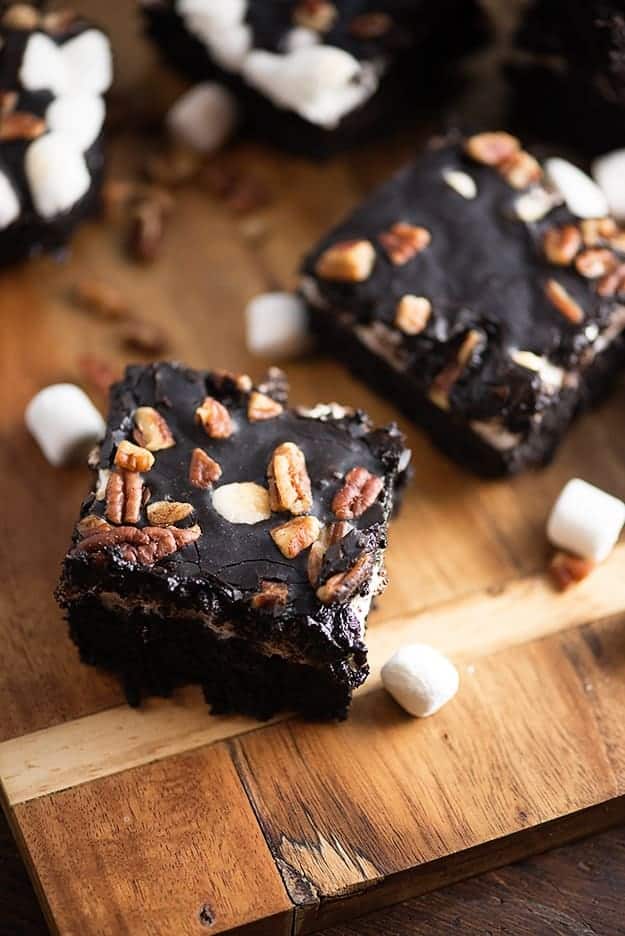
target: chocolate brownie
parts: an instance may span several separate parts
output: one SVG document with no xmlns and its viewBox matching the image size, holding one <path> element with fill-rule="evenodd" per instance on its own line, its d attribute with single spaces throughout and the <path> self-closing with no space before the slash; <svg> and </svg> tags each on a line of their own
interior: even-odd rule
<svg viewBox="0 0 625 936">
<path fill-rule="evenodd" d="M 381 135 L 425 105 L 437 103 L 453 79 L 458 59 L 482 43 L 488 32 L 484 16 L 475 0 L 441 0 L 437 3 L 393 0 L 239 0 L 203 7 L 192 0 L 142 0 L 147 33 L 156 41 L 165 59 L 195 82 L 217 79 L 232 87 L 240 100 L 247 130 L 284 148 L 312 157 L 323 156 L 376 135 Z"/>
<path fill-rule="evenodd" d="M 606 392 L 624 359 L 625 293 L 625 233 L 609 218 L 600 218 L 605 201 L 590 179 L 562 159 L 545 161 L 550 177 L 567 181 L 560 192 L 547 180 L 543 165 L 506 132 L 437 140 L 417 162 L 408 166 L 378 190 L 321 241 L 304 261 L 301 288 L 322 346 L 379 389 L 425 429 L 445 452 L 479 474 L 495 476 L 548 462 L 576 412 Z"/>
<path fill-rule="evenodd" d="M 308 409 L 288 409 L 284 376 L 275 370 L 264 384 L 253 388 L 248 376 L 190 370 L 178 364 L 163 363 L 128 368 L 125 378 L 112 389 L 107 434 L 91 465 L 98 471 L 94 489 L 83 504 L 56 595 L 68 614 L 71 634 L 84 661 L 116 672 L 132 705 L 148 694 L 168 695 L 177 685 L 199 682 L 214 712 L 240 712 L 264 719 L 283 708 L 316 718 L 344 718 L 354 690 L 368 675 L 364 632 L 371 600 L 384 586 L 383 560 L 395 478 L 409 457 L 397 428 L 374 429 L 363 413 L 331 404 Z"/>
<path fill-rule="evenodd" d="M 103 166 L 103 126 L 105 114 L 104 94 L 110 85 L 112 72 L 110 44 L 104 33 L 70 10 L 49 11 L 20 3 L 7 5 L 0 14 L 0 265 L 46 251 L 57 251 L 65 245 L 76 226 L 96 210 Z"/>
</svg>

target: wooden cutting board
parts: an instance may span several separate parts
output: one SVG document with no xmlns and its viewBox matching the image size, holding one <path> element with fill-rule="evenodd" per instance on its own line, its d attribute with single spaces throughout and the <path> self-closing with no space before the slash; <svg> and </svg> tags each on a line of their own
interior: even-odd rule
<svg viewBox="0 0 625 936">
<path fill-rule="evenodd" d="M 112 678 L 80 664 L 52 595 L 77 509 L 89 482 L 84 468 L 56 470 L 48 466 L 24 429 L 22 412 L 29 398 L 46 382 L 84 379 L 80 358 L 86 351 L 118 367 L 131 358 L 121 347 L 119 328 L 81 313 L 66 298 L 72 286 L 88 275 L 119 286 L 138 315 L 168 329 L 171 355 L 194 365 L 247 370 L 259 377 L 264 365 L 244 349 L 242 308 L 255 292 L 291 286 L 300 254 L 376 182 L 410 155 L 418 141 L 414 136 L 317 167 L 249 145 L 234 148 L 226 163 L 262 182 L 272 196 L 266 208 L 241 217 L 197 185 L 181 191 L 161 258 L 153 267 L 135 266 L 125 258 L 123 224 L 93 223 L 79 233 L 67 262 L 41 261 L 0 276 L 0 369 L 3 391 L 0 412 L 0 471 L 3 478 L 0 619 L 0 781 L 5 809 L 53 929 L 64 934 L 147 934 L 161 936 L 232 931 L 278 934 L 308 932 L 625 819 L 625 544 L 585 583 L 562 596 L 552 591 L 543 573 L 549 552 L 544 535 L 546 513 L 563 483 L 576 474 L 625 498 L 625 389 L 621 383 L 608 405 L 580 420 L 550 468 L 507 482 L 484 482 L 469 476 L 437 454 L 419 432 L 403 423 L 414 451 L 415 479 L 392 530 L 388 561 L 390 586 L 371 619 L 369 640 L 372 674 L 343 725 L 314 725 L 289 717 L 263 726 L 243 718 L 211 718 L 195 689 L 131 711 Z M 410 640 L 428 641 L 453 656 L 461 672 L 461 689 L 452 703 L 430 720 L 412 720 L 379 688 L 379 666 L 396 647 Z M 293 402 L 307 404 L 330 398 L 362 406 L 383 423 L 398 414 L 328 359 L 310 358 L 290 365 Z M 121 133 L 114 146 L 112 175 L 126 178 L 151 146 L 145 139 Z M 141 48 L 130 27 L 129 5 L 108 12 L 132 71 L 139 68 Z"/>
</svg>

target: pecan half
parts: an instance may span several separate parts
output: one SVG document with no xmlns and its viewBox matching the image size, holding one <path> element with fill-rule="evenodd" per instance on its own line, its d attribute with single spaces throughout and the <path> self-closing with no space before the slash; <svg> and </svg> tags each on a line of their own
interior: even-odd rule
<svg viewBox="0 0 625 936">
<path fill-rule="evenodd" d="M 288 599 L 288 587 L 287 583 L 268 580 L 261 580 L 259 584 L 259 590 L 251 599 L 251 606 L 256 609 L 266 609 L 270 610 L 279 607 L 284 607 Z"/>
<path fill-rule="evenodd" d="M 43 134 L 46 130 L 46 124 L 44 119 L 34 114 L 23 111 L 14 111 L 2 117 L 0 121 L 0 140 L 4 141 L 19 140 L 34 140 Z"/>
<path fill-rule="evenodd" d="M 585 219 L 580 221 L 580 228 L 585 246 L 596 246 L 600 244 L 604 241 L 609 240 L 618 233 L 618 228 L 616 222 L 610 217 L 596 219 Z"/>
<path fill-rule="evenodd" d="M 379 38 L 389 32 L 393 26 L 393 20 L 387 13 L 381 12 L 370 12 L 361 14 L 356 16 L 350 21 L 349 28 L 350 33 L 360 39 L 372 39 Z"/>
<path fill-rule="evenodd" d="M 134 423 L 133 436 L 136 443 L 151 452 L 163 450 L 175 446 L 175 440 L 164 417 L 154 408 L 148 406 L 141 406 L 134 411 L 133 418 Z"/>
<path fill-rule="evenodd" d="M 278 446 L 272 454 L 267 471 L 270 505 L 273 511 L 289 511 L 296 516 L 309 512 L 312 507 L 312 500 L 311 483 L 307 470 L 305 457 L 303 452 L 295 443 L 287 442 Z"/>
<path fill-rule="evenodd" d="M 110 473 L 106 488 L 106 506 L 105 515 L 108 520 L 115 524 L 126 523 L 137 523 L 140 517 L 143 498 L 143 481 L 140 474 L 135 471 L 118 470 Z"/>
<path fill-rule="evenodd" d="M 616 295 L 621 295 L 625 294 L 625 264 L 620 264 L 617 268 L 600 279 L 597 285 L 597 291 L 600 296 L 604 298 L 610 298 Z"/>
<path fill-rule="evenodd" d="M 155 460 L 154 455 L 146 448 L 134 444 L 125 440 L 118 445 L 114 460 L 114 464 L 120 468 L 135 472 L 145 472 L 151 469 Z"/>
<path fill-rule="evenodd" d="M 316 587 L 318 583 L 324 557 L 329 547 L 344 538 L 351 531 L 352 526 L 345 521 L 337 521 L 323 527 L 317 539 L 311 546 L 307 567 L 307 572 L 309 581 L 312 586 Z"/>
<path fill-rule="evenodd" d="M 563 591 L 587 577 L 594 569 L 596 565 L 594 561 L 576 556 L 563 552 L 556 552 L 551 561 L 549 567 L 549 573 L 554 585 L 558 590 Z"/>
<path fill-rule="evenodd" d="M 202 533 L 198 525 L 184 529 L 175 528 L 120 526 L 87 537 L 74 547 L 74 552 L 98 553 L 117 547 L 123 559 L 129 562 L 150 565 L 197 540 Z"/>
<path fill-rule="evenodd" d="M 193 505 L 187 502 L 168 501 L 164 500 L 154 502 L 148 505 L 146 511 L 148 520 L 151 525 L 162 527 L 172 525 L 186 518 L 192 514 L 194 510 Z"/>
<path fill-rule="evenodd" d="M 555 227 L 546 231 L 543 240 L 543 249 L 546 257 L 552 264 L 567 266 L 572 263 L 582 244 L 582 236 L 580 230 L 574 225 L 570 224 L 559 227 Z"/>
<path fill-rule="evenodd" d="M 376 501 L 383 487 L 383 478 L 372 474 L 362 466 L 355 466 L 345 476 L 343 487 L 335 495 L 332 502 L 332 510 L 339 519 L 344 520 L 359 517 Z"/>
<path fill-rule="evenodd" d="M 364 552 L 348 570 L 336 574 L 329 578 L 316 592 L 318 599 L 325 604 L 337 603 L 342 604 L 350 600 L 368 579 L 372 573 L 375 563 L 375 556 L 369 552 Z"/>
<path fill-rule="evenodd" d="M 274 542 L 282 554 L 287 558 L 291 559 L 310 546 L 317 538 L 321 530 L 321 524 L 316 517 L 309 515 L 295 517 L 269 531 Z"/>
<path fill-rule="evenodd" d="M 578 272 L 583 276 L 590 279 L 598 278 L 606 275 L 614 270 L 618 264 L 618 262 L 614 254 L 607 248 L 587 248 L 578 255 L 575 260 L 575 266 Z"/>
<path fill-rule="evenodd" d="M 434 379 L 429 391 L 430 400 L 441 409 L 449 409 L 449 396 L 453 386 L 459 378 L 472 357 L 474 352 L 483 341 L 483 336 L 481 332 L 472 328 L 467 334 L 454 359 L 445 366 Z"/>
<path fill-rule="evenodd" d="M 407 335 L 416 335 L 422 332 L 426 327 L 432 312 L 432 305 L 428 298 L 407 294 L 400 299 L 396 309 L 395 320 L 395 325 Z"/>
<path fill-rule="evenodd" d="M 267 420 L 275 417 L 279 415 L 283 412 L 283 406 L 271 397 L 263 393 L 257 391 L 253 391 L 249 398 L 247 411 L 248 419 L 252 422 Z"/>
<path fill-rule="evenodd" d="M 389 230 L 381 233 L 378 238 L 389 258 L 394 265 L 404 265 L 428 246 L 431 240 L 431 234 L 426 228 L 402 222 L 397 222 Z"/>
<path fill-rule="evenodd" d="M 229 413 L 225 406 L 213 397 L 207 396 L 199 407 L 195 411 L 195 416 L 196 422 L 200 423 L 209 437 L 221 439 L 229 438 L 234 433 L 234 427 Z"/>
<path fill-rule="evenodd" d="M 315 271 L 319 277 L 333 281 L 346 282 L 361 282 L 367 280 L 371 274 L 376 258 L 375 248 L 368 240 L 350 240 L 333 244 L 323 252 L 318 259 L 315 266 Z"/>
<path fill-rule="evenodd" d="M 189 468 L 189 482 L 195 487 L 202 489 L 207 489 L 222 476 L 222 472 L 221 466 L 205 452 L 199 448 L 195 448 L 192 453 Z"/>
<path fill-rule="evenodd" d="M 39 24 L 40 18 L 40 13 L 33 5 L 25 3 L 14 3 L 7 8 L 2 17 L 2 25 L 9 28 L 23 30 L 35 30 Z"/>
<path fill-rule="evenodd" d="M 554 307 L 566 318 L 573 324 L 580 324 L 584 319 L 584 313 L 581 307 L 558 281 L 551 279 L 545 284 L 545 294 Z"/>
<path fill-rule="evenodd" d="M 497 166 L 520 150 L 520 141 L 515 137 L 503 131 L 495 131 L 476 134 L 467 139 L 464 145 L 465 151 L 471 158 L 480 163 L 491 166 Z"/>
<path fill-rule="evenodd" d="M 497 170 L 510 186 L 520 190 L 540 181 L 543 175 L 543 171 L 538 161 L 530 154 L 523 150 L 521 150 L 512 154 L 497 164 Z"/>
<path fill-rule="evenodd" d="M 120 291 L 115 287 L 96 279 L 84 279 L 75 285 L 73 292 L 73 298 L 76 303 L 87 311 L 108 319 L 118 319 L 125 318 L 129 313 L 128 303 Z"/>
<path fill-rule="evenodd" d="M 327 32 L 332 26 L 338 14 L 336 6 L 327 0 L 300 0 L 293 12 L 293 21 L 298 26 L 318 32 L 323 33 Z"/>
<path fill-rule="evenodd" d="M 79 520 L 76 526 L 77 531 L 82 538 L 110 529 L 109 523 L 101 516 L 94 514 L 89 514 Z"/>
</svg>

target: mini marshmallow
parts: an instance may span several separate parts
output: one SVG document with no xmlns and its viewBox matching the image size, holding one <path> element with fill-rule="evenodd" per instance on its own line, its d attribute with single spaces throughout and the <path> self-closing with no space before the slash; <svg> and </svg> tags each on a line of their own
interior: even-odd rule
<svg viewBox="0 0 625 936">
<path fill-rule="evenodd" d="M 618 539 L 625 521 L 625 502 L 580 479 L 571 480 L 564 486 L 553 507 L 547 522 L 547 536 L 555 546 L 585 558 L 600 562 L 608 556 Z"/>
<path fill-rule="evenodd" d="M 67 88 L 68 76 L 64 60 L 59 47 L 52 39 L 40 32 L 35 32 L 28 38 L 24 51 L 20 68 L 19 77 L 20 82 L 24 88 L 31 91 L 50 90 L 56 94 L 63 92 Z"/>
<path fill-rule="evenodd" d="M 237 105 L 234 96 L 222 85 L 215 83 L 203 83 L 195 86 L 178 98 L 167 114 L 166 123 L 170 132 L 182 142 L 203 153 L 212 153 L 219 149 L 233 133 L 237 120 Z"/>
<path fill-rule="evenodd" d="M 286 292 L 275 292 L 258 295 L 250 301 L 245 309 L 246 331 L 246 346 L 251 353 L 273 357 L 295 357 L 310 350 L 312 342 L 308 327 L 308 319 L 305 305 L 302 299 L 296 295 Z"/>
<path fill-rule="evenodd" d="M 514 211 L 517 218 L 527 223 L 531 223 L 540 220 L 555 207 L 562 204 L 562 198 L 559 193 L 551 192 L 540 186 L 536 186 L 517 198 L 514 204 Z"/>
<path fill-rule="evenodd" d="M 548 181 L 559 191 L 572 214 L 579 218 L 599 218 L 608 214 L 608 204 L 605 196 L 600 188 L 589 176 L 576 166 L 566 160 L 557 157 L 546 160 L 545 165 L 545 171 Z"/>
<path fill-rule="evenodd" d="M 600 187 L 606 197 L 610 212 L 620 221 L 625 220 L 625 149 L 620 149 L 606 154 L 596 159 L 593 163 L 591 169 L 593 177 Z"/>
<path fill-rule="evenodd" d="M 36 212 L 43 217 L 49 218 L 69 210 L 90 188 L 90 176 L 83 155 L 70 137 L 63 133 L 51 132 L 40 137 L 28 146 L 25 157 L 25 171 Z"/>
<path fill-rule="evenodd" d="M 320 44 L 320 36 L 318 32 L 304 27 L 295 27 L 286 33 L 281 41 L 281 51 L 288 53 L 304 47 L 308 47 Z"/>
<path fill-rule="evenodd" d="M 80 150 L 84 152 L 93 144 L 100 134 L 105 118 L 105 105 L 101 97 L 87 93 L 78 92 L 59 96 L 51 102 L 46 111 L 46 122 L 50 130 L 62 132 L 73 139 Z"/>
<path fill-rule="evenodd" d="M 214 33 L 210 45 L 212 56 L 219 66 L 228 71 L 239 72 L 243 66 L 244 61 L 252 46 L 252 31 L 249 25 L 243 24 L 218 33 Z"/>
<path fill-rule="evenodd" d="M 472 176 L 465 172 L 451 169 L 443 170 L 442 174 L 446 183 L 459 194 L 466 199 L 470 200 L 475 198 L 477 194 L 477 186 Z"/>
<path fill-rule="evenodd" d="M 0 230 L 7 227 L 20 215 L 20 205 L 18 197 L 14 188 L 6 174 L 0 170 Z"/>
<path fill-rule="evenodd" d="M 85 393 L 76 385 L 64 383 L 49 386 L 41 390 L 29 403 L 25 412 L 25 423 L 49 462 L 55 466 L 66 464 L 87 453 L 89 449 L 103 437 L 106 429 L 104 420 Z"/>
<path fill-rule="evenodd" d="M 250 28 L 244 21 L 247 8 L 247 0 L 178 0 L 176 11 L 183 19 L 188 29 L 207 46 L 216 62 L 223 68 L 236 72 L 240 70 L 252 44 L 252 33 Z"/>
<path fill-rule="evenodd" d="M 108 90 L 112 82 L 113 72 L 111 49 L 109 41 L 103 32 L 96 29 L 89 29 L 73 38 L 68 40 L 59 47 L 67 74 L 66 91 L 88 93 L 96 95 L 103 94 Z"/>
<path fill-rule="evenodd" d="M 212 31 L 220 31 L 236 25 L 243 21 L 247 10 L 247 0 L 196 0 L 177 0 L 176 11 L 184 20 L 190 17 L 201 17 Z"/>
<path fill-rule="evenodd" d="M 382 667 L 381 676 L 384 687 L 407 712 L 416 717 L 426 717 L 435 713 L 455 695 L 459 686 L 459 675 L 456 668 L 447 657 L 433 647 L 425 644 L 412 644 L 400 648 Z"/>
</svg>

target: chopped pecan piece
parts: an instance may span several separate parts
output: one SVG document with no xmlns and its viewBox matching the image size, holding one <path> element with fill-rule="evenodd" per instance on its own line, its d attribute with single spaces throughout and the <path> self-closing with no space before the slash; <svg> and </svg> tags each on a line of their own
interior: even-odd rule
<svg viewBox="0 0 625 936">
<path fill-rule="evenodd" d="M 321 529 L 321 524 L 316 517 L 310 515 L 306 516 L 298 516 L 270 530 L 270 534 L 281 553 L 287 558 L 291 559 L 310 546 L 317 538 Z"/>
<path fill-rule="evenodd" d="M 118 445 L 114 460 L 114 464 L 118 467 L 133 472 L 145 472 L 151 469 L 155 461 L 154 456 L 148 449 L 125 440 Z"/>
<path fill-rule="evenodd" d="M 251 391 L 253 385 L 251 377 L 244 373 L 236 373 L 222 369 L 215 369 L 211 374 L 218 387 L 222 388 L 229 383 L 242 393 L 247 393 Z"/>
<path fill-rule="evenodd" d="M 3 118 L 15 110 L 18 98 L 18 94 L 16 91 L 0 90 L 0 118 Z"/>
<path fill-rule="evenodd" d="M 617 268 L 600 279 L 597 285 L 597 293 L 604 298 L 610 298 L 617 295 L 625 295 L 625 264 L 620 264 Z"/>
<path fill-rule="evenodd" d="M 344 520 L 359 517 L 376 501 L 383 487 L 383 478 L 372 474 L 362 466 L 356 466 L 346 474 L 343 487 L 335 494 L 332 504 L 332 510 L 339 519 Z"/>
<path fill-rule="evenodd" d="M 361 282 L 367 280 L 371 274 L 376 258 L 375 248 L 368 240 L 351 240 L 337 243 L 329 247 L 321 254 L 316 263 L 315 270 L 318 276 L 325 279 L 342 282 Z"/>
<path fill-rule="evenodd" d="M 352 528 L 350 524 L 345 521 L 336 521 L 328 526 L 324 526 L 321 531 L 319 536 L 311 546 L 308 561 L 307 570 L 309 582 L 313 587 L 317 587 L 324 557 L 329 547 L 343 539 Z"/>
<path fill-rule="evenodd" d="M 510 186 L 520 190 L 540 181 L 543 175 L 542 167 L 535 158 L 524 150 L 516 152 L 497 164 L 497 170 Z"/>
<path fill-rule="evenodd" d="M 595 279 L 606 275 L 614 270 L 618 263 L 617 259 L 609 249 L 605 248 L 587 248 L 578 255 L 575 260 L 575 266 L 578 272 L 583 276 L 590 279 Z"/>
<path fill-rule="evenodd" d="M 77 524 L 76 529 L 79 534 L 83 538 L 94 534 L 100 532 L 110 529 L 109 523 L 101 516 L 94 514 L 89 514 L 79 520 Z"/>
<path fill-rule="evenodd" d="M 135 471 L 127 471 L 122 469 L 110 473 L 106 487 L 106 507 L 105 514 L 107 519 L 115 524 L 128 523 L 134 524 L 138 522 L 143 501 L 143 481 L 140 474 Z"/>
<path fill-rule="evenodd" d="M 121 330 L 121 339 L 126 348 L 154 356 L 162 354 L 167 350 L 169 343 L 169 337 L 163 328 L 155 323 L 140 318 L 130 318 L 123 326 Z"/>
<path fill-rule="evenodd" d="M 397 222 L 389 230 L 381 233 L 378 238 L 389 258 L 394 265 L 403 265 L 425 249 L 431 241 L 431 234 L 426 228 L 402 222 Z"/>
<path fill-rule="evenodd" d="M 293 11 L 293 21 L 297 26 L 312 30 L 321 33 L 327 32 L 332 26 L 337 16 L 338 12 L 336 6 L 327 0 L 300 0 Z"/>
<path fill-rule="evenodd" d="M 85 279 L 74 286 L 73 295 L 74 301 L 86 310 L 107 319 L 118 319 L 125 318 L 129 313 L 128 303 L 120 291 L 115 287 L 96 279 Z"/>
<path fill-rule="evenodd" d="M 307 470 L 305 456 L 301 449 L 293 443 L 287 442 L 278 446 L 274 451 L 270 460 L 267 471 L 270 505 L 273 511 L 289 511 L 295 515 L 306 514 L 312 507 L 312 500 L 311 483 Z"/>
<path fill-rule="evenodd" d="M 63 8 L 58 10 L 49 12 L 43 15 L 41 23 L 43 30 L 52 34 L 60 34 L 65 33 L 78 21 L 78 15 L 73 9 Z"/>
<path fill-rule="evenodd" d="M 566 318 L 573 324 L 580 324 L 584 318 L 584 314 L 583 310 L 580 306 L 560 283 L 553 279 L 549 279 L 545 286 L 545 294 L 554 307 Z"/>
<path fill-rule="evenodd" d="M 46 130 L 46 124 L 44 119 L 28 112 L 22 111 L 14 111 L 2 117 L 0 121 L 0 140 L 4 141 L 17 140 L 33 140 L 42 135 Z"/>
<path fill-rule="evenodd" d="M 141 406 L 136 409 L 133 415 L 134 424 L 133 437 L 136 443 L 151 452 L 167 449 L 176 445 L 175 440 L 164 417 L 154 408 L 148 406 Z"/>
<path fill-rule="evenodd" d="M 396 309 L 395 320 L 395 325 L 407 335 L 416 335 L 422 332 L 426 327 L 432 312 L 432 305 L 428 298 L 407 294 L 400 299 Z"/>
<path fill-rule="evenodd" d="M 207 489 L 222 476 L 222 470 L 219 464 L 200 448 L 195 448 L 192 453 L 189 469 L 189 481 L 195 487 L 202 489 Z"/>
<path fill-rule="evenodd" d="M 207 396 L 199 407 L 195 411 L 195 420 L 202 425 L 207 435 L 212 438 L 221 439 L 229 438 L 234 433 L 234 427 L 229 413 L 225 406 L 213 397 Z"/>
<path fill-rule="evenodd" d="M 155 197 L 146 197 L 135 206 L 132 213 L 129 238 L 129 249 L 132 257 L 138 261 L 150 263 L 155 260 L 160 252 L 164 238 L 166 220 L 171 211 L 163 199 Z"/>
<path fill-rule="evenodd" d="M 202 535 L 198 525 L 184 529 L 176 528 L 120 526 L 86 537 L 74 548 L 75 552 L 99 553 L 117 547 L 123 559 L 129 562 L 147 565 L 151 565 L 159 560 L 196 541 Z"/>
<path fill-rule="evenodd" d="M 150 180 L 165 187 L 182 185 L 192 180 L 199 173 L 204 160 L 203 155 L 190 148 L 180 145 L 174 145 L 164 152 L 151 154 L 148 158 L 145 165 L 145 173 Z"/>
<path fill-rule="evenodd" d="M 350 33 L 360 39 L 372 39 L 379 38 L 389 32 L 393 26 L 393 19 L 386 12 L 372 12 L 360 14 L 354 17 L 349 24 L 349 29 Z"/>
<path fill-rule="evenodd" d="M 251 602 L 252 607 L 256 609 L 266 609 L 271 610 L 277 607 L 284 607 L 288 599 L 288 583 L 269 580 L 261 580 L 259 584 L 259 591 L 252 597 Z"/>
<path fill-rule="evenodd" d="M 33 5 L 25 3 L 14 3 L 7 8 L 2 17 L 2 25 L 8 28 L 23 30 L 35 30 L 39 24 L 40 18 L 40 13 Z"/>
<path fill-rule="evenodd" d="M 374 554 L 364 551 L 349 569 L 331 576 L 316 592 L 318 599 L 325 604 L 337 603 L 342 604 L 350 600 L 368 579 L 373 571 L 375 560 Z"/>
<path fill-rule="evenodd" d="M 270 419 L 280 415 L 283 411 L 283 406 L 271 397 L 258 391 L 253 391 L 250 396 L 247 409 L 248 419 L 252 422 L 261 421 Z"/>
<path fill-rule="evenodd" d="M 192 514 L 194 509 L 192 504 L 185 502 L 171 501 L 163 500 L 154 502 L 148 506 L 146 511 L 148 520 L 151 525 L 158 526 L 170 526 L 186 518 Z"/>
<path fill-rule="evenodd" d="M 585 219 L 580 221 L 580 228 L 585 246 L 596 246 L 605 241 L 609 240 L 618 233 L 618 228 L 616 223 L 612 218 L 607 217 L 598 219 Z"/>
<path fill-rule="evenodd" d="M 594 561 L 589 559 L 579 557 L 563 552 L 556 552 L 551 561 L 549 567 L 549 573 L 554 584 L 558 590 L 563 591 L 587 577 L 594 569 L 596 565 Z"/>
<path fill-rule="evenodd" d="M 570 224 L 559 227 L 555 227 L 546 231 L 543 240 L 543 249 L 546 257 L 552 264 L 567 266 L 572 263 L 582 244 L 582 237 L 579 228 L 574 225 Z"/>
<path fill-rule="evenodd" d="M 454 359 L 443 368 L 435 378 L 430 388 L 429 395 L 430 399 L 441 409 L 449 409 L 449 396 L 452 388 L 471 359 L 474 352 L 483 342 L 483 336 L 481 332 L 472 328 L 467 334 Z"/>
<path fill-rule="evenodd" d="M 520 141 L 515 137 L 503 131 L 487 132 L 474 135 L 467 139 L 465 143 L 465 151 L 471 158 L 480 163 L 491 166 L 497 166 L 520 150 Z"/>
</svg>

